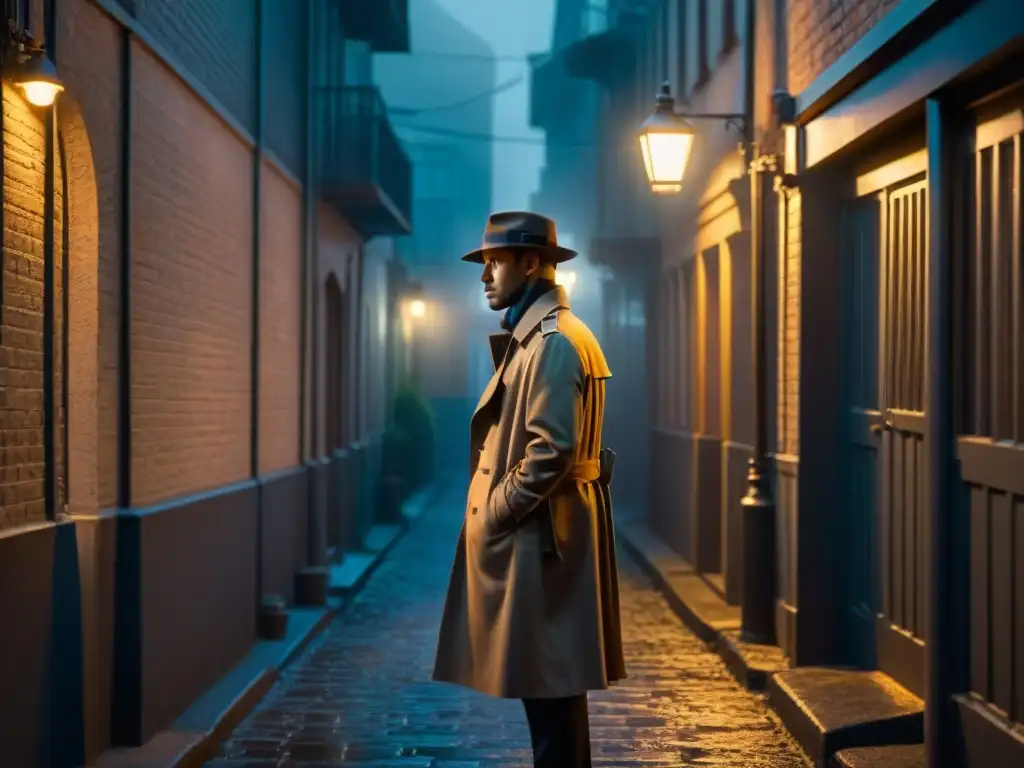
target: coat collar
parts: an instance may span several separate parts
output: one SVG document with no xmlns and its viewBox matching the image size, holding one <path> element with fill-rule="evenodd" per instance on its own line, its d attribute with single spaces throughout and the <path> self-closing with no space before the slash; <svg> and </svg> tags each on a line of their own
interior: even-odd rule
<svg viewBox="0 0 1024 768">
<path fill-rule="evenodd" d="M 560 307 L 568 309 L 569 305 L 566 293 L 561 285 L 556 287 L 539 297 L 527 310 L 517 324 L 512 334 L 516 342 L 521 345 L 530 334 L 540 323 L 543 318 L 553 310 Z"/>
</svg>

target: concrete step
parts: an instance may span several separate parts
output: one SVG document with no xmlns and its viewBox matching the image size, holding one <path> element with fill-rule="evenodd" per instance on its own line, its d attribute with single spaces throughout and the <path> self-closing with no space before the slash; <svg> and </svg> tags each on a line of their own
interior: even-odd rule
<svg viewBox="0 0 1024 768">
<path fill-rule="evenodd" d="M 785 653 L 778 646 L 748 643 L 743 641 L 739 630 L 725 630 L 719 634 L 717 650 L 736 680 L 750 690 L 765 690 L 769 676 L 789 669 L 790 665 Z"/>
<path fill-rule="evenodd" d="M 901 745 L 853 748 L 840 751 L 833 755 L 830 765 L 834 768 L 925 768 L 925 753 L 923 743 L 913 745 Z"/>
<path fill-rule="evenodd" d="M 829 768 L 829 761 L 834 753 L 851 748 L 890 745 L 910 745 L 923 743 L 923 701 L 881 672 L 817 667 L 802 667 L 776 673 L 769 678 L 767 688 L 771 704 L 787 728 L 807 753 L 817 768 Z"/>
</svg>

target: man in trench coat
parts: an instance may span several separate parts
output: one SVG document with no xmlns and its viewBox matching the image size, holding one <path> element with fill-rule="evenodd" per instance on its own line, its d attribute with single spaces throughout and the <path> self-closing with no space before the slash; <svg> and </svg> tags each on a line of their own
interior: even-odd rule
<svg viewBox="0 0 1024 768">
<path fill-rule="evenodd" d="M 463 527 L 458 542 L 443 613 L 433 679 L 467 686 L 491 696 L 523 699 L 537 768 L 587 768 L 591 767 L 587 693 L 626 677 L 621 640 L 617 574 L 609 489 L 614 454 L 601 448 L 606 379 L 612 376 L 595 336 L 570 310 L 565 291 L 554 282 L 556 265 L 577 255 L 557 244 L 554 221 L 532 213 L 493 213 L 485 231 L 483 247 L 464 256 L 462 260 L 484 265 L 481 278 L 491 310 L 506 310 L 502 324 L 506 332 L 490 337 L 495 370 L 471 420 L 470 482 Z"/>
</svg>

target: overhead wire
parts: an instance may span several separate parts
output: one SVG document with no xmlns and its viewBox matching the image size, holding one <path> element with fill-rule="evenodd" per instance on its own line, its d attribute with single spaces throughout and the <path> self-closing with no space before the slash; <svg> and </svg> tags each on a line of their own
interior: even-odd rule
<svg viewBox="0 0 1024 768">
<path fill-rule="evenodd" d="M 392 122 L 393 126 L 413 131 L 439 136 L 474 141 L 497 143 L 526 144 L 540 146 L 558 146 L 583 148 L 596 146 L 593 142 L 569 142 L 559 141 L 553 142 L 543 137 L 515 136 L 505 136 L 486 133 L 466 132 L 435 127 L 419 125 L 414 123 Z"/>
</svg>

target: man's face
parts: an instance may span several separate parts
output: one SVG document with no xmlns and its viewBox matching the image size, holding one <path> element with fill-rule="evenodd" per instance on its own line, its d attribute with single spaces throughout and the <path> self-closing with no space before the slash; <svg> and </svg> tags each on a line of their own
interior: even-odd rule
<svg viewBox="0 0 1024 768">
<path fill-rule="evenodd" d="M 488 305 L 491 310 L 500 311 L 510 307 L 519 290 L 537 270 L 539 259 L 536 253 L 521 251 L 517 253 L 510 250 L 493 250 L 485 253 L 483 271 L 481 276 Z"/>
</svg>

